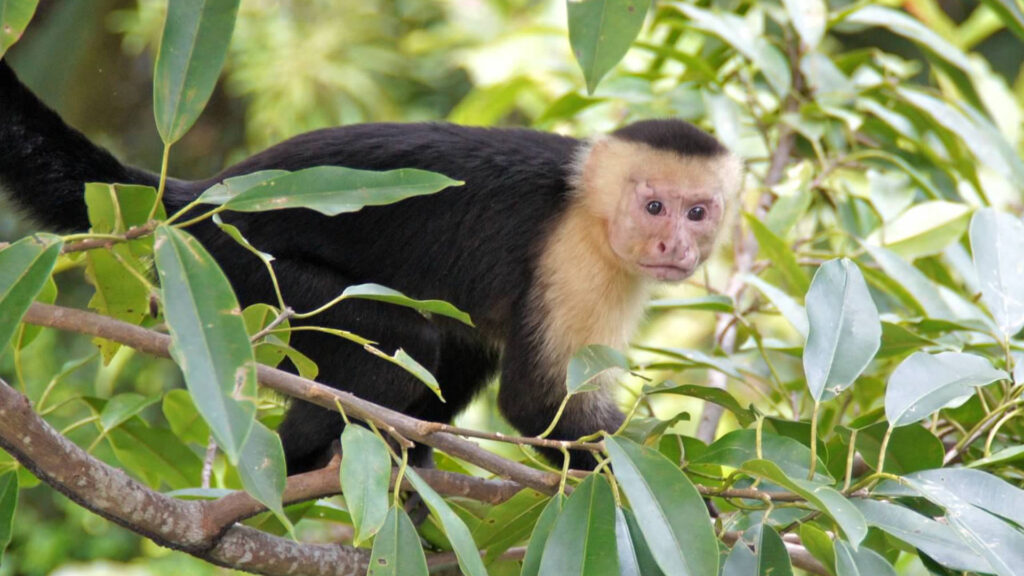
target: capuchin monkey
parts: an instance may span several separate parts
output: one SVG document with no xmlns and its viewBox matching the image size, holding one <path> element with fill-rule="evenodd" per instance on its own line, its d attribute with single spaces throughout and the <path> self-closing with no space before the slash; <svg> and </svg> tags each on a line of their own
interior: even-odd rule
<svg viewBox="0 0 1024 576">
<path fill-rule="evenodd" d="M 372 282 L 396 289 L 415 299 L 444 299 L 470 314 L 477 328 L 380 302 L 348 299 L 307 322 L 348 330 L 375 341 L 389 354 L 401 347 L 438 378 L 445 403 L 406 371 L 371 355 L 355 344 L 320 332 L 296 331 L 290 343 L 318 363 L 322 382 L 423 420 L 449 422 L 499 372 L 499 410 L 523 435 L 537 435 L 549 427 L 564 396 L 567 363 L 577 350 L 592 343 L 623 349 L 642 316 L 651 283 L 686 280 L 711 253 L 729 204 L 737 196 L 742 164 L 712 136 L 680 120 L 646 120 L 585 141 L 526 129 L 475 128 L 448 124 L 365 124 L 318 130 L 284 141 L 204 181 L 167 180 L 165 202 L 168 213 L 177 211 L 209 187 L 231 177 L 266 169 L 299 170 L 324 164 L 371 170 L 414 168 L 434 171 L 466 183 L 434 194 L 332 217 L 301 209 L 256 213 L 223 213 L 260 250 L 271 254 L 285 302 L 299 312 L 317 308 L 351 285 Z M 157 186 L 158 175 L 125 165 L 70 127 L 24 87 L 6 63 L 0 62 L 0 184 L 14 201 L 38 221 L 58 230 L 83 230 L 89 226 L 82 193 L 85 182 L 127 183 Z M 279 429 L 291 475 L 325 465 L 344 424 L 339 414 L 301 401 L 292 402 Z M 276 300 L 264 264 L 207 221 L 189 228 L 220 263 L 243 306 Z M 624 418 L 606 390 L 574 395 L 549 437 L 566 440 L 619 428 Z M 570 466 L 587 470 L 596 464 L 589 452 L 571 451 Z M 418 446 L 411 457 L 419 465 L 430 464 L 430 449 Z M 544 455 L 560 466 L 563 455 L 551 450 Z"/>
</svg>

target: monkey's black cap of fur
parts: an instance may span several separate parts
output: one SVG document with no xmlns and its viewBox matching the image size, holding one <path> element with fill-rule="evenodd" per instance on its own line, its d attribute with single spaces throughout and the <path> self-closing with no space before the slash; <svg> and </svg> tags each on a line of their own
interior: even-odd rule
<svg viewBox="0 0 1024 576">
<path fill-rule="evenodd" d="M 710 157 L 719 155 L 727 152 L 726 148 L 713 137 L 690 123 L 675 119 L 663 119 L 659 120 L 643 120 L 628 125 L 613 132 L 613 136 L 623 140 L 646 144 L 656 149 L 674 152 L 683 156 L 691 156 Z"/>
</svg>

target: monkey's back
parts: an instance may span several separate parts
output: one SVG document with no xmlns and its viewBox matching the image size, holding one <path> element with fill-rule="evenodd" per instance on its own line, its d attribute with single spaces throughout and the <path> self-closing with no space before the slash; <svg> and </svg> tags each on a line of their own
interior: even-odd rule
<svg viewBox="0 0 1024 576">
<path fill-rule="evenodd" d="M 446 299 L 470 312 L 478 323 L 501 322 L 531 281 L 532 263 L 553 218 L 559 216 L 566 202 L 572 157 L 580 143 L 575 139 L 523 129 L 487 129 L 444 124 L 366 124 L 322 130 L 300 135 L 256 155 L 204 182 L 182 183 L 172 191 L 171 204 L 181 204 L 214 183 L 230 177 L 267 169 L 299 170 L 321 164 L 372 170 L 415 168 L 434 171 L 466 183 L 437 193 L 333 217 L 302 209 L 225 215 L 254 245 L 281 260 L 295 260 L 326 267 L 353 283 L 376 282 L 402 291 L 413 297 Z M 216 257 L 249 258 L 227 243 L 232 242 L 209 226 L 196 230 Z M 240 278 L 231 278 L 238 289 Z"/>
</svg>

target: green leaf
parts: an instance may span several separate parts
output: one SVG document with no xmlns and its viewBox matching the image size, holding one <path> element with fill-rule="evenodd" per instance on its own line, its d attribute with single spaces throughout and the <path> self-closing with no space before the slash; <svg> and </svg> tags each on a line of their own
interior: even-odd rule
<svg viewBox="0 0 1024 576">
<path fill-rule="evenodd" d="M 13 534 L 13 523 L 18 501 L 19 486 L 17 472 L 13 470 L 0 474 L 0 561 L 2 561 L 4 552 L 11 541 Z"/>
<path fill-rule="evenodd" d="M 750 214 L 745 214 L 747 221 L 758 243 L 759 249 L 763 255 L 773 263 L 773 268 L 777 269 L 792 291 L 796 293 L 803 294 L 809 289 L 810 283 L 805 272 L 800 266 L 793 251 L 782 239 L 777 236 L 760 221 Z"/>
<path fill-rule="evenodd" d="M 39 234 L 18 241 L 0 251 L 0 352 L 4 349 L 15 333 L 22 318 L 46 284 L 53 270 L 63 245 L 62 241 L 56 236 Z"/>
<path fill-rule="evenodd" d="M 920 550 L 939 563 L 953 570 L 973 572 L 989 572 L 991 569 L 987 561 L 964 544 L 953 529 L 949 525 L 936 521 L 929 517 L 899 505 L 882 501 L 867 499 L 855 499 L 850 502 L 864 515 L 869 525 L 882 530 L 894 537 Z"/>
<path fill-rule="evenodd" d="M 44 327 L 36 325 L 21 324 L 12 342 L 17 349 L 23 349 L 31 343 L 38 335 Z M 42 289 L 36 297 L 34 301 L 49 304 L 53 304 L 56 300 L 58 293 L 57 287 L 52 275 L 47 280 Z"/>
<path fill-rule="evenodd" d="M 117 244 L 105 249 L 90 250 L 85 254 L 86 264 L 86 278 L 96 289 L 87 306 L 101 314 L 135 325 L 141 324 L 148 314 L 150 294 L 149 286 L 140 277 L 145 277 L 149 274 L 145 264 L 131 254 L 131 248 L 126 244 Z M 95 338 L 94 342 L 100 347 L 105 365 L 109 363 L 121 345 L 108 339 Z"/>
<path fill-rule="evenodd" d="M 741 427 L 747 427 L 755 421 L 756 415 L 753 409 L 742 407 L 737 399 L 725 390 L 702 385 L 677 385 L 668 381 L 654 387 L 645 387 L 643 391 L 646 395 L 663 394 L 675 394 L 697 398 L 719 405 L 733 413 Z"/>
<path fill-rule="evenodd" d="M 123 393 L 112 397 L 107 401 L 100 414 L 100 423 L 104 431 L 108 431 L 120 425 L 133 416 L 137 415 L 147 407 L 160 400 L 160 396 L 145 396 L 134 393 Z"/>
<path fill-rule="evenodd" d="M 754 576 L 758 574 L 758 559 L 743 540 L 739 539 L 735 543 L 726 559 L 721 576 Z"/>
<path fill-rule="evenodd" d="M 659 568 L 648 547 L 634 514 L 628 509 L 617 506 L 615 522 L 617 549 L 620 576 L 663 576 L 663 572 Z"/>
<path fill-rule="evenodd" d="M 970 237 L 975 271 L 980 285 L 982 301 L 992 314 L 1005 338 L 1011 337 L 1024 327 L 1024 269 L 1020 265 L 1020 257 L 1024 252 L 1024 225 L 1019 218 L 985 207 L 974 214 L 970 226 Z"/>
<path fill-rule="evenodd" d="M 622 438 L 609 437 L 604 440 L 617 478 L 635 513 L 643 519 L 640 528 L 653 556 L 664 573 L 669 576 L 698 576 L 718 573 L 718 548 L 706 506 L 698 491 L 679 468 L 659 453 Z"/>
<path fill-rule="evenodd" d="M 186 446 L 179 441 L 169 430 L 150 427 L 139 418 L 132 418 L 112 430 L 107 437 L 117 457 L 127 469 L 143 478 L 147 484 L 155 488 L 165 484 L 172 489 L 181 489 L 197 486 L 201 474 L 202 461 Z"/>
<path fill-rule="evenodd" d="M 958 48 L 945 40 L 937 33 L 931 30 L 924 24 L 901 11 L 877 5 L 868 5 L 860 8 L 846 15 L 842 22 L 864 26 L 876 26 L 886 28 L 892 32 L 901 36 L 928 49 L 936 55 L 952 64 L 966 73 L 971 73 L 970 62 L 966 55 Z"/>
<path fill-rule="evenodd" d="M 425 384 L 442 402 L 445 402 L 440 386 L 435 377 L 424 367 L 401 348 L 397 349 L 394 354 L 389 355 L 383 351 L 369 344 L 365 344 L 364 349 L 374 355 L 386 361 L 402 368 Z"/>
<path fill-rule="evenodd" d="M 886 418 L 894 427 L 903 426 L 917 422 L 944 408 L 961 406 L 974 392 L 976 387 L 1009 378 L 1005 371 L 994 369 L 988 359 L 973 354 L 948 352 L 933 354 L 918 352 L 905 359 L 890 375 L 885 396 L 885 406 Z"/>
<path fill-rule="evenodd" d="M 954 313 L 941 297 L 940 293 L 934 282 L 927 277 L 917 268 L 906 261 L 893 251 L 877 246 L 863 244 L 863 246 L 884 272 L 895 282 L 902 286 L 929 318 L 954 319 Z"/>
<path fill-rule="evenodd" d="M 757 576 L 793 576 L 793 569 L 789 554 L 783 541 L 774 528 L 767 524 L 762 524 L 760 539 L 757 549 L 758 553 L 758 563 Z"/>
<path fill-rule="evenodd" d="M 726 375 L 742 381 L 744 378 L 742 374 L 732 361 L 732 360 L 726 357 L 713 357 L 701 351 L 678 348 L 668 348 L 641 346 L 636 346 L 637 349 L 660 354 L 685 361 L 689 364 L 699 367 L 714 369 Z"/>
<path fill-rule="evenodd" d="M 806 338 L 809 329 L 806 310 L 798 302 L 783 291 L 753 275 L 745 275 L 744 280 L 757 289 L 768 299 L 796 331 Z"/>
<path fill-rule="evenodd" d="M 22 34 L 31 20 L 38 4 L 38 0 L 0 0 L 0 58 L 2 58 L 8 49 L 19 40 Z"/>
<path fill-rule="evenodd" d="M 187 232 L 166 226 L 159 226 L 155 232 L 155 253 L 166 317 L 171 338 L 171 354 L 183 372 L 187 388 L 221 448 L 231 463 L 236 464 L 254 421 L 256 391 L 256 364 L 238 302 L 224 274 L 205 248 Z"/>
<path fill-rule="evenodd" d="M 732 298 L 724 295 L 714 294 L 695 298 L 677 298 L 653 300 L 648 305 L 649 309 L 654 310 L 697 310 L 730 313 L 734 311 L 734 306 Z"/>
<path fill-rule="evenodd" d="M 799 535 L 802 543 L 809 553 L 826 567 L 831 567 L 835 566 L 835 557 L 832 540 L 828 533 L 811 523 L 801 523 L 799 529 Z M 860 500 L 850 501 L 856 505 Z"/>
<path fill-rule="evenodd" d="M 585 77 L 588 93 L 592 94 L 600 81 L 624 56 L 641 29 L 650 4 L 650 0 L 568 0 L 568 22 L 570 45 Z"/>
<path fill-rule="evenodd" d="M 533 529 L 523 561 L 521 576 L 538 576 L 543 553 L 556 521 L 564 507 L 565 497 L 559 492 L 549 500 L 540 515 Z"/>
<path fill-rule="evenodd" d="M 557 121 L 575 118 L 577 114 L 590 107 L 605 101 L 605 98 L 597 98 L 581 95 L 574 91 L 565 94 L 554 102 L 534 121 L 534 125 L 539 127 L 548 125 Z"/>
<path fill-rule="evenodd" d="M 269 326 L 280 314 L 278 309 L 270 305 L 263 303 L 258 303 L 249 306 L 244 309 L 242 313 L 247 333 L 250 337 L 258 333 Z M 283 332 L 272 336 L 281 343 L 286 344 L 290 341 L 290 332 Z M 277 327 L 286 330 L 290 327 L 290 323 L 286 318 Z"/>
<path fill-rule="evenodd" d="M 987 457 L 970 462 L 967 466 L 970 468 L 980 468 L 990 466 L 997 466 L 1021 460 L 1024 456 L 1024 446 L 1011 446 L 998 451 Z"/>
<path fill-rule="evenodd" d="M 558 517 L 547 540 L 541 560 L 539 574 L 546 576 L 618 576 L 618 567 L 615 528 L 615 504 L 608 481 L 601 474 L 591 474 L 572 493 Z"/>
<path fill-rule="evenodd" d="M 859 268 L 848 259 L 826 261 L 819 269 L 805 298 L 809 325 L 808 339 L 804 349 L 803 364 L 808 386 L 814 399 L 818 401 L 832 397 L 852 385 L 873 358 L 880 347 L 881 329 L 878 313 Z"/>
<path fill-rule="evenodd" d="M 927 429 L 921 426 L 902 426 L 892 431 L 887 448 L 884 466 L 886 472 L 897 474 L 906 474 L 922 470 L 937 468 L 941 467 L 945 451 L 942 442 Z M 883 438 L 888 428 L 887 422 L 880 422 L 859 431 L 857 435 L 857 450 L 869 467 L 876 468 Z"/>
<path fill-rule="evenodd" d="M 439 520 L 442 527 L 457 556 L 461 572 L 466 576 L 487 576 L 487 572 L 480 557 L 478 548 L 467 526 L 438 493 L 411 468 L 407 468 L 405 473 L 413 487 L 419 494 L 434 516 Z"/>
<path fill-rule="evenodd" d="M 286 483 L 286 468 L 284 451 L 279 436 L 258 421 L 255 422 L 241 453 L 237 467 L 239 475 L 246 492 L 269 509 L 288 530 L 292 532 L 291 522 L 285 513 L 282 501 L 282 496 Z"/>
<path fill-rule="evenodd" d="M 596 389 L 599 385 L 598 380 L 604 374 L 617 370 L 629 370 L 628 359 L 619 351 L 603 345 L 589 345 L 576 352 L 571 359 L 567 368 L 566 386 L 569 395 Z"/>
<path fill-rule="evenodd" d="M 175 389 L 167 392 L 163 398 L 162 411 L 174 434 L 184 442 L 191 442 L 202 445 L 207 445 L 210 434 L 208 426 L 196 408 L 191 396 L 186 389 Z"/>
<path fill-rule="evenodd" d="M 342 459 L 340 473 L 341 484 L 347 508 L 351 514 L 354 531 L 353 545 L 358 546 L 378 532 L 387 517 L 389 505 L 388 498 L 391 476 L 391 461 L 387 446 L 376 434 L 360 425 L 350 424 L 345 427 L 341 435 L 342 451 Z"/>
<path fill-rule="evenodd" d="M 437 173 L 414 169 L 403 169 L 387 171 L 369 171 L 336 166 L 317 166 L 259 181 L 251 187 L 228 200 L 223 206 L 231 210 L 245 212 L 256 212 L 292 208 L 307 208 L 329 216 L 358 211 L 365 207 L 390 204 L 412 197 L 432 194 L 449 187 L 462 185 L 462 183 Z"/>
<path fill-rule="evenodd" d="M 829 516 L 836 522 L 855 549 L 866 536 L 868 528 L 863 515 L 838 491 L 826 485 L 800 478 L 788 477 L 775 462 L 768 460 L 752 460 L 741 467 L 742 471 L 768 480 L 800 495 L 816 508 Z"/>
<path fill-rule="evenodd" d="M 731 46 L 760 69 L 777 96 L 782 97 L 788 95 L 792 82 L 791 72 L 786 56 L 764 36 L 753 31 L 744 18 L 738 15 L 712 12 L 684 2 L 674 2 L 669 4 L 690 19 L 693 27 L 715 36 Z"/>
<path fill-rule="evenodd" d="M 883 245 L 895 253 L 909 260 L 924 256 L 939 254 L 950 244 L 960 238 L 967 229 L 971 208 L 963 204 L 946 201 L 930 201 L 915 205 L 887 224 L 879 231 L 869 236 L 869 242 L 876 245 Z"/>
<path fill-rule="evenodd" d="M 760 458 L 773 461 L 791 477 L 807 478 L 809 472 L 810 450 L 807 446 L 792 438 L 766 433 L 762 435 L 760 456 L 756 449 L 756 430 L 733 430 L 721 437 L 708 447 L 707 451 L 694 460 L 694 463 L 717 464 L 739 469 L 746 462 Z M 815 479 L 821 482 L 831 483 L 835 480 L 829 475 L 823 461 L 819 458 L 816 468 Z"/>
<path fill-rule="evenodd" d="M 880 555 L 867 547 L 856 548 L 841 540 L 836 540 L 834 544 L 836 560 L 836 576 L 897 576 L 896 572 L 890 564 Z"/>
<path fill-rule="evenodd" d="M 487 550 L 485 561 L 491 563 L 510 547 L 529 535 L 539 519 L 549 500 L 547 496 L 531 489 L 522 489 L 507 501 L 491 508 L 481 520 L 474 530 L 472 536 L 478 547 Z"/>
<path fill-rule="evenodd" d="M 1024 40 L 1024 12 L 1017 0 L 982 0 L 984 4 L 988 5 L 992 10 L 998 14 L 1000 20 L 1004 25 L 1021 39 Z"/>
<path fill-rule="evenodd" d="M 154 71 L 154 111 L 158 130 L 164 143 L 169 146 L 181 138 L 193 125 L 211 96 L 226 58 L 240 0 L 177 0 L 168 4 L 168 9 Z"/>
<path fill-rule="evenodd" d="M 415 309 L 424 312 L 452 318 L 470 326 L 473 326 L 470 316 L 449 303 L 441 300 L 417 300 L 409 297 L 398 291 L 377 284 L 367 283 L 347 287 L 342 293 L 343 298 L 355 298 L 379 301 Z"/>
<path fill-rule="evenodd" d="M 782 0 L 789 15 L 790 22 L 796 30 L 801 39 L 806 51 L 814 51 L 820 43 L 824 35 L 828 10 L 823 0 Z"/>
<path fill-rule="evenodd" d="M 964 103 L 960 103 L 960 108 L 951 103 L 919 90 L 899 86 L 897 93 L 905 100 L 929 116 L 939 125 L 946 128 L 960 138 L 977 160 L 1001 175 L 1017 186 L 1024 186 L 1024 162 L 1003 135 L 981 115 Z"/>
<path fill-rule="evenodd" d="M 206 204 L 221 205 L 226 203 L 243 192 L 271 179 L 290 174 L 288 170 L 263 170 L 226 179 L 206 189 L 197 200 Z"/>
<path fill-rule="evenodd" d="M 383 525 L 374 541 L 367 576 L 425 576 L 429 573 L 419 536 L 411 520 L 402 508 L 391 507 Z"/>
</svg>

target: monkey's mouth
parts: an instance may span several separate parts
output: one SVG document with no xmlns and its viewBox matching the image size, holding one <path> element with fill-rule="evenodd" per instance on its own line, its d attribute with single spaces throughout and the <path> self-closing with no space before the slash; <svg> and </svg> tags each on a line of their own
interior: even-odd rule
<svg viewBox="0 0 1024 576">
<path fill-rule="evenodd" d="M 661 281 L 675 282 L 683 280 L 689 277 L 693 272 L 693 267 L 684 267 L 673 264 L 645 264 L 641 263 L 639 266 L 645 275 L 649 276 Z"/>
</svg>

